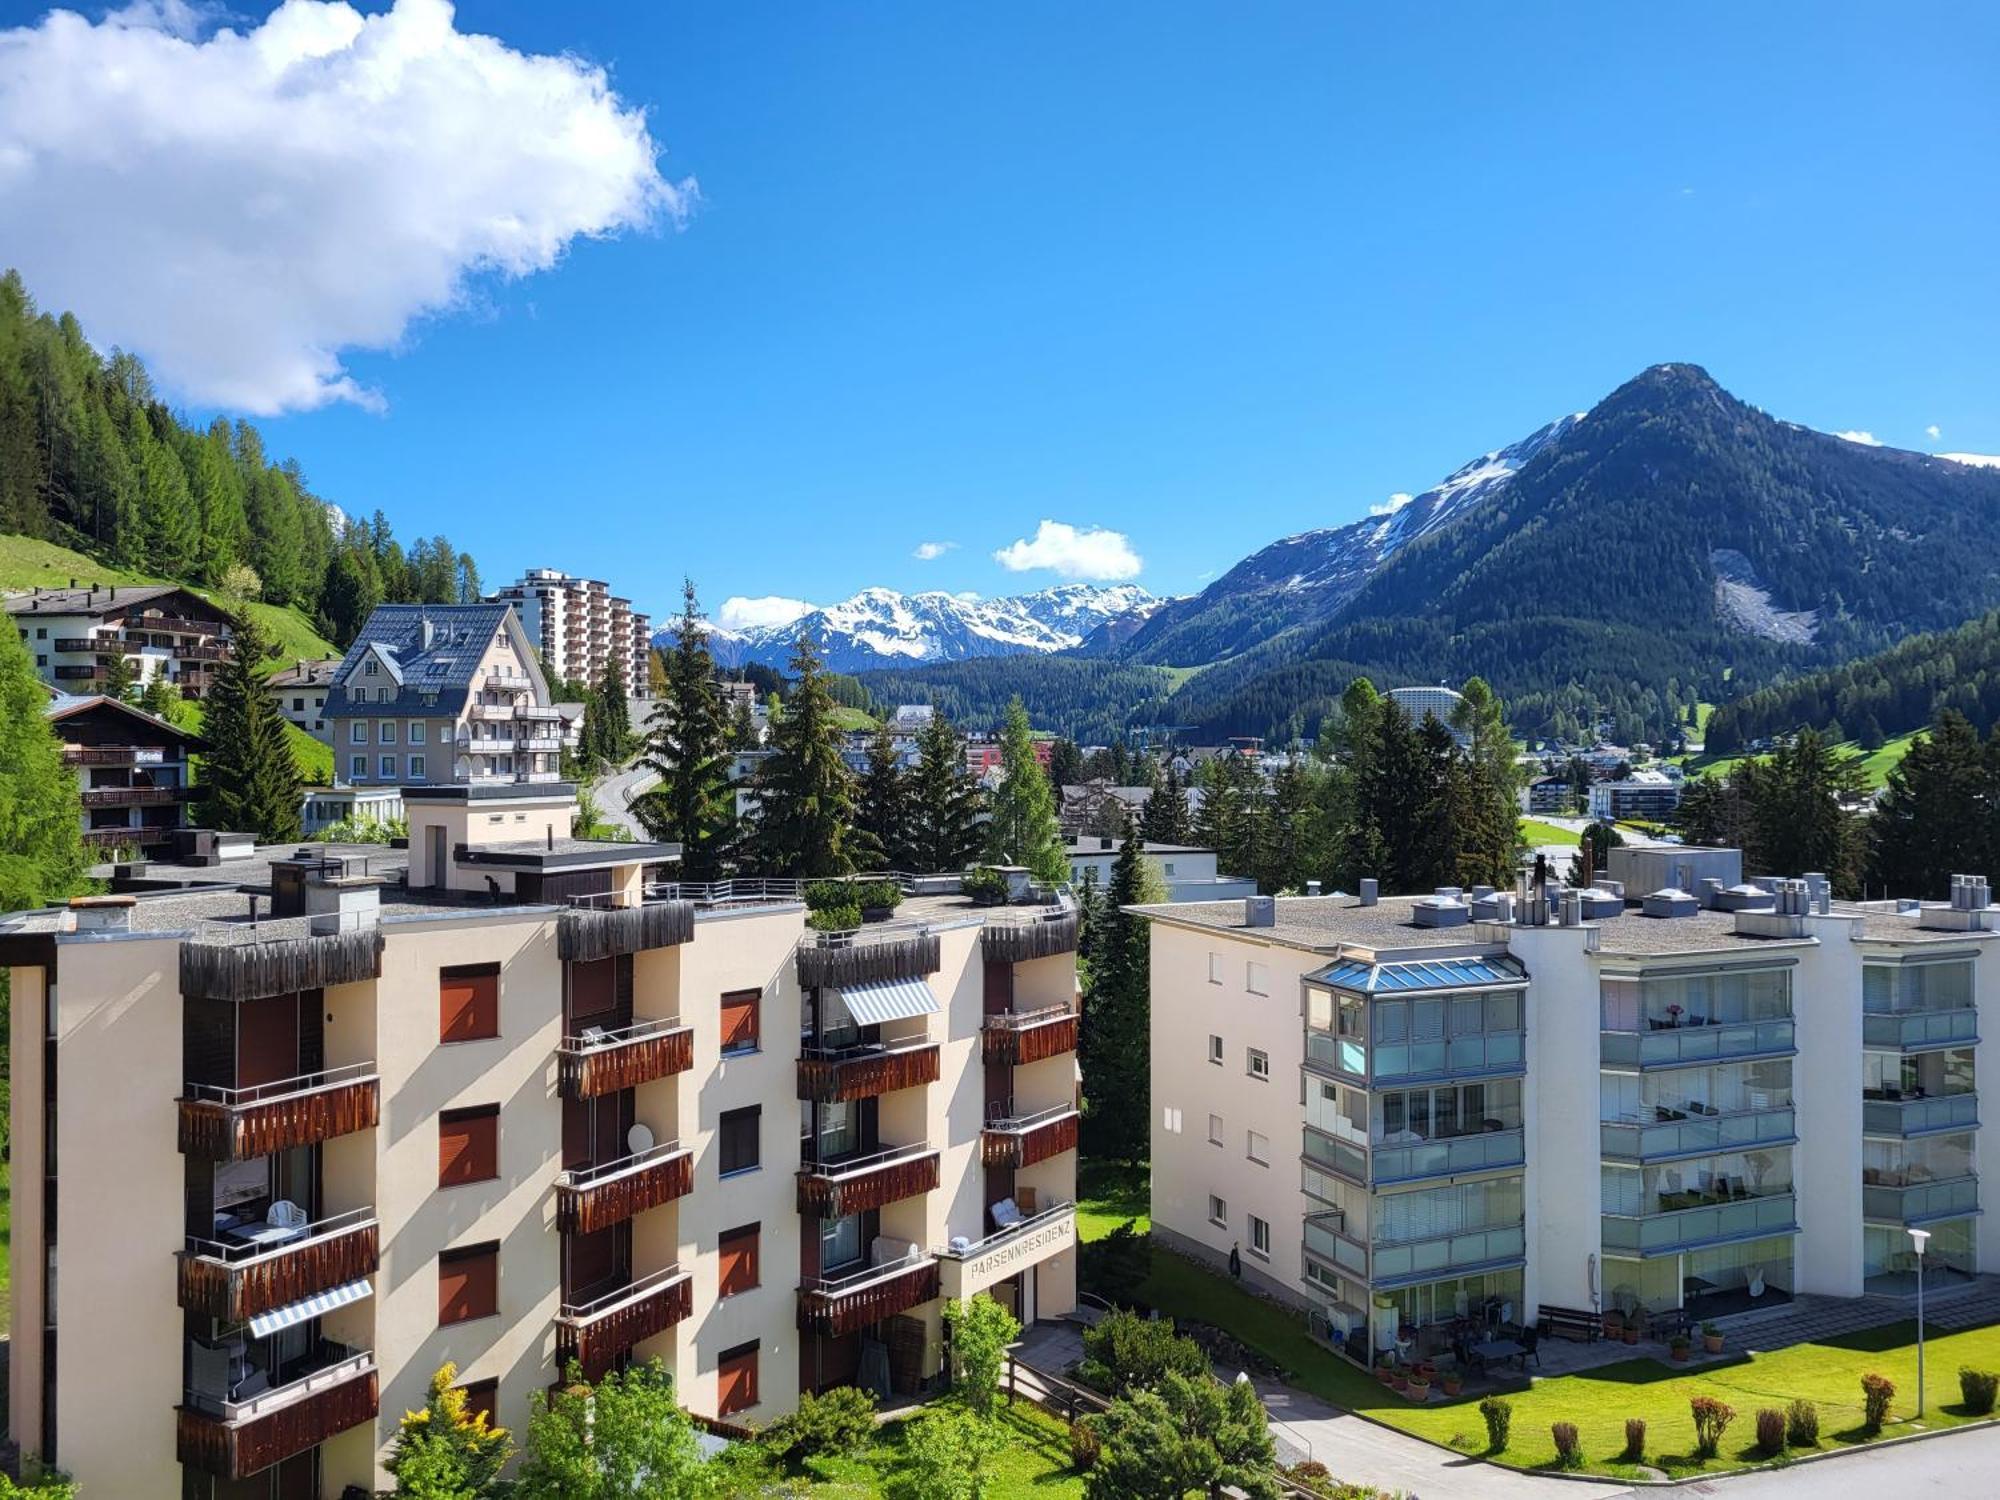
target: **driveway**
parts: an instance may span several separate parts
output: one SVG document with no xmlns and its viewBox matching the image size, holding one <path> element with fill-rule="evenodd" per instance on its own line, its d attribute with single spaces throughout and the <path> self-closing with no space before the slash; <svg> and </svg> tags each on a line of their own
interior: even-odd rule
<svg viewBox="0 0 2000 1500">
<path fill-rule="evenodd" d="M 1932 1439 L 1901 1443 L 1783 1469 L 1761 1471 L 1729 1479 L 1694 1481 L 1674 1488 L 1672 1495 L 1716 1495 L 1728 1500 L 1790 1500 L 1809 1495 L 1814 1500 L 1877 1500 L 1886 1496 L 1969 1496 L 1995 1493 L 2000 1467 L 2000 1428 L 1985 1426 Z"/>
<path fill-rule="evenodd" d="M 657 773 L 642 767 L 632 767 L 607 775 L 594 785 L 591 791 L 604 821 L 622 828 L 634 839 L 645 840 L 648 836 L 629 809 L 630 800 L 648 790 L 659 781 Z"/>
</svg>

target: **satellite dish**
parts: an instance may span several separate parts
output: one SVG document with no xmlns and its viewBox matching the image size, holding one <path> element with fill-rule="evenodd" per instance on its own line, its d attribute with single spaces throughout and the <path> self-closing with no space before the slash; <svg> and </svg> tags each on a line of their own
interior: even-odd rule
<svg viewBox="0 0 2000 1500">
<path fill-rule="evenodd" d="M 632 1154 L 640 1154 L 652 1148 L 655 1143 L 654 1134 L 645 1123 L 636 1123 L 629 1129 L 627 1137 L 628 1146 Z"/>
</svg>

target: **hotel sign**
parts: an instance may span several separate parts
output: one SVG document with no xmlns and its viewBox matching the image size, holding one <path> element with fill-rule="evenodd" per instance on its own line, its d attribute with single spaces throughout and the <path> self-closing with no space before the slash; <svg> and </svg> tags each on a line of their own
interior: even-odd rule
<svg viewBox="0 0 2000 1500">
<path fill-rule="evenodd" d="M 964 1257 L 940 1256 L 941 1292 L 954 1300 L 969 1297 L 1032 1266 L 1072 1248 L 1076 1242 L 1075 1208 L 1069 1207 L 1059 1215 L 1033 1223 L 1007 1237 L 985 1242 Z"/>
</svg>

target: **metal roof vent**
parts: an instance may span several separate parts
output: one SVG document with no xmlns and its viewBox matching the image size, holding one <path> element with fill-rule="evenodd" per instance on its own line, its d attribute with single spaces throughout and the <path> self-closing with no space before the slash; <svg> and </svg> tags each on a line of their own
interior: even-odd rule
<svg viewBox="0 0 2000 1500">
<path fill-rule="evenodd" d="M 1358 895 L 1359 906 L 1371 907 L 1377 904 L 1379 892 L 1379 882 L 1376 878 L 1370 877 L 1359 880 Z"/>
<path fill-rule="evenodd" d="M 1259 895 L 1245 898 L 1244 905 L 1245 926 L 1251 928 L 1271 928 L 1275 926 L 1275 897 Z"/>
<path fill-rule="evenodd" d="M 1471 919 L 1471 908 L 1457 897 L 1455 888 L 1449 896 L 1441 893 L 1419 899 L 1412 904 L 1413 918 L 1417 925 L 1429 928 L 1445 928 L 1468 924 Z"/>
<path fill-rule="evenodd" d="M 1678 918 L 1692 916 L 1702 905 L 1693 895 L 1679 889 L 1667 888 L 1644 896 L 1641 906 L 1644 915 L 1657 918 Z"/>
</svg>

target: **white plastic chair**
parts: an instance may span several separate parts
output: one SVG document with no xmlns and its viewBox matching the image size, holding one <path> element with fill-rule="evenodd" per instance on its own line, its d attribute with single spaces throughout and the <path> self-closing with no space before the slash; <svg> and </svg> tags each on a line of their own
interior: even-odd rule
<svg viewBox="0 0 2000 1500">
<path fill-rule="evenodd" d="M 276 1200 L 268 1211 L 266 1222 L 273 1227 L 289 1231 L 294 1235 L 302 1234 L 308 1228 L 309 1218 L 302 1208 L 288 1200 Z"/>
</svg>

